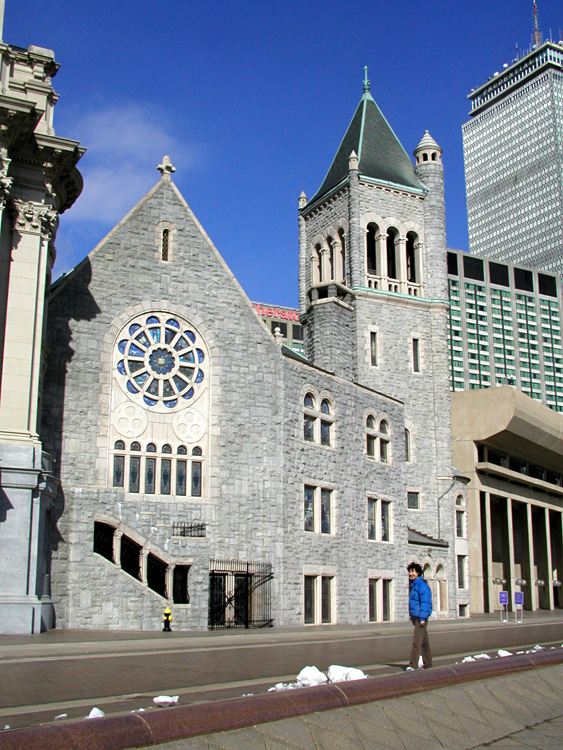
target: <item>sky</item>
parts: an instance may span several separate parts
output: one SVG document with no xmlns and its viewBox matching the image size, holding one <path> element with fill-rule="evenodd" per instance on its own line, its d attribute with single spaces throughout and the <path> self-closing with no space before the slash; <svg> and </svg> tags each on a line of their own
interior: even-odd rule
<svg viewBox="0 0 563 750">
<path fill-rule="evenodd" d="M 6 0 L 3 41 L 22 47 L 34 45 L 52 49 L 61 68 L 52 82 L 60 98 L 55 109 L 55 134 L 77 140 L 88 149 L 78 165 L 86 186 L 74 206 L 62 215 L 56 241 L 57 255 L 54 277 L 75 267 L 161 177 L 155 168 L 167 153 L 176 169 L 173 180 L 251 300 L 290 306 L 297 306 L 298 198 L 302 190 L 311 198 L 321 184 L 362 95 L 363 69 L 367 64 L 372 95 L 410 156 L 427 128 L 442 148 L 445 171 L 447 239 L 449 248 L 468 249 L 461 127 L 468 118 L 468 93 L 488 79 L 530 45 L 533 29 L 532 0 L 492 0 L 488 4 L 471 0 L 341 0 L 206 0 L 118 0 L 56 0 Z M 561 0 L 538 0 L 539 24 L 545 38 L 560 39 L 563 17 Z"/>
</svg>

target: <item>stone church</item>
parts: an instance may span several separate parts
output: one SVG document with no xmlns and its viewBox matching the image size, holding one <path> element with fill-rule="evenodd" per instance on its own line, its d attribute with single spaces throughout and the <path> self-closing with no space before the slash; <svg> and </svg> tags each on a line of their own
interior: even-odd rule
<svg viewBox="0 0 563 750">
<path fill-rule="evenodd" d="M 466 491 L 453 467 L 448 366 L 446 250 L 443 169 L 440 146 L 426 133 L 414 151 L 414 165 L 370 94 L 369 81 L 321 187 L 311 199 L 299 197 L 299 308 L 304 331 L 304 357 L 289 349 L 259 321 L 251 303 L 173 182 L 174 166 L 165 156 L 156 185 L 76 268 L 50 286 L 57 217 L 77 199 L 82 185 L 76 166 L 82 152 L 77 142 L 55 137 L 52 114 L 57 97 L 50 83 L 58 68 L 51 51 L 34 47 L 24 50 L 2 44 L 3 69 L 9 64 L 14 75 L 3 78 L 2 191 L 0 314 L 1 389 L 0 400 L 0 631 L 29 633 L 51 628 L 160 629 L 164 606 L 171 606 L 176 629 L 354 624 L 407 619 L 407 562 L 418 560 L 434 590 L 436 616 L 456 617 L 460 600 L 455 567 L 455 503 Z"/>
</svg>

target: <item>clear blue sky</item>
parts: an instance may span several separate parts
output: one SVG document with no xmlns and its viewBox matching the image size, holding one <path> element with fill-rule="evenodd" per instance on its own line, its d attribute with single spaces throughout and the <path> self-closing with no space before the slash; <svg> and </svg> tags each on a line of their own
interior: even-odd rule
<svg viewBox="0 0 563 750">
<path fill-rule="evenodd" d="M 341 0 L 238 0 L 84 1 L 6 0 L 4 42 L 26 47 L 32 44 L 53 49 L 61 68 L 53 83 L 61 97 L 55 109 L 56 135 L 77 139 L 88 149 L 79 166 L 86 186 L 75 206 L 62 217 L 56 243 L 58 254 L 56 273 L 68 271 L 88 253 L 160 177 L 155 168 L 167 152 L 177 169 L 174 181 L 251 299 L 291 306 L 297 304 L 298 196 L 303 189 L 310 198 L 320 185 L 362 94 L 363 67 L 368 64 L 372 95 L 410 155 L 427 128 L 444 149 L 448 246 L 467 250 L 467 239 L 461 126 L 468 118 L 467 93 L 514 59 L 517 43 L 521 50 L 531 44 L 532 0 L 423 0 Z M 538 0 L 541 31 L 556 40 L 563 25 L 562 0 Z"/>
</svg>

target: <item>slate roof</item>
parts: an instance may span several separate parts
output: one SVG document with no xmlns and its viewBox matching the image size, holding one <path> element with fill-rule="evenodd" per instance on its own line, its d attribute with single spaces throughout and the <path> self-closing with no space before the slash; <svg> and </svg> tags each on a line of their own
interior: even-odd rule
<svg viewBox="0 0 563 750">
<path fill-rule="evenodd" d="M 310 202 L 314 202 L 335 187 L 347 177 L 350 153 L 355 150 L 359 161 L 359 175 L 419 190 L 424 189 L 414 172 L 414 167 L 412 162 L 369 92 L 366 90 L 361 100 L 326 176 L 320 188 Z"/>
</svg>

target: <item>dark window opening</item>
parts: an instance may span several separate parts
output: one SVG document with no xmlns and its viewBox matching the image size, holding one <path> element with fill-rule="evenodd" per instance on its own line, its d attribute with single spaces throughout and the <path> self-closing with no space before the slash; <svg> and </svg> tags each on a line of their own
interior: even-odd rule
<svg viewBox="0 0 563 750">
<path fill-rule="evenodd" d="M 176 565 L 173 574 L 173 600 L 175 604 L 188 604 L 190 600 L 189 596 L 188 583 L 189 565 Z"/>
<path fill-rule="evenodd" d="M 514 268 L 514 279 L 515 287 L 520 290 L 525 291 L 534 292 L 533 277 L 533 272 L 529 270 L 520 268 Z"/>
<path fill-rule="evenodd" d="M 490 283 L 506 287 L 510 286 L 508 266 L 490 261 L 489 264 L 489 275 Z"/>
<path fill-rule="evenodd" d="M 125 457 L 122 455 L 114 455 L 113 487 L 124 487 L 124 469 Z"/>
<path fill-rule="evenodd" d="M 102 522 L 94 522 L 94 530 L 93 551 L 113 563 L 113 540 L 115 528 Z"/>
<path fill-rule="evenodd" d="M 164 228 L 162 232 L 162 261 L 169 261 L 169 229 Z"/>
<path fill-rule="evenodd" d="M 281 333 L 285 339 L 286 337 L 287 339 L 287 323 L 278 321 L 272 321 L 271 324 L 271 329 L 272 333 L 275 333 L 276 329 L 279 328 Z"/>
<path fill-rule="evenodd" d="M 389 278 L 397 279 L 396 249 L 395 245 L 395 241 L 397 237 L 397 233 L 391 229 L 388 231 L 387 242 L 387 274 Z"/>
<path fill-rule="evenodd" d="M 166 598 L 166 575 L 167 565 L 163 561 L 156 557 L 151 553 L 149 553 L 147 561 L 147 586 L 156 593 L 165 598 Z"/>
<path fill-rule="evenodd" d="M 538 277 L 539 293 L 546 296 L 557 297 L 557 288 L 556 277 L 547 275 L 546 274 L 538 273 Z"/>
<path fill-rule="evenodd" d="M 140 569 L 140 558 L 141 546 L 126 536 L 122 536 L 121 541 L 121 545 L 120 562 L 122 570 L 138 580 L 141 580 Z"/>
<path fill-rule="evenodd" d="M 299 324 L 293 324 L 292 331 L 293 329 L 293 340 L 300 341 L 304 340 L 303 339 L 303 329 L 301 325 Z"/>
<path fill-rule="evenodd" d="M 367 228 L 366 242 L 367 269 L 369 273 L 376 273 L 377 269 L 376 260 L 376 233 L 377 229 L 375 225 L 371 224 Z"/>
<path fill-rule="evenodd" d="M 457 254 L 448 251 L 447 256 L 447 266 L 448 274 L 458 276 L 458 258 Z"/>
<path fill-rule="evenodd" d="M 482 259 L 466 255 L 463 257 L 464 277 L 481 281 L 484 281 L 484 267 Z"/>
<path fill-rule="evenodd" d="M 415 251 L 415 241 L 416 237 L 410 233 L 407 235 L 406 250 L 407 278 L 407 281 L 413 283 L 417 282 L 416 274 Z"/>
</svg>

